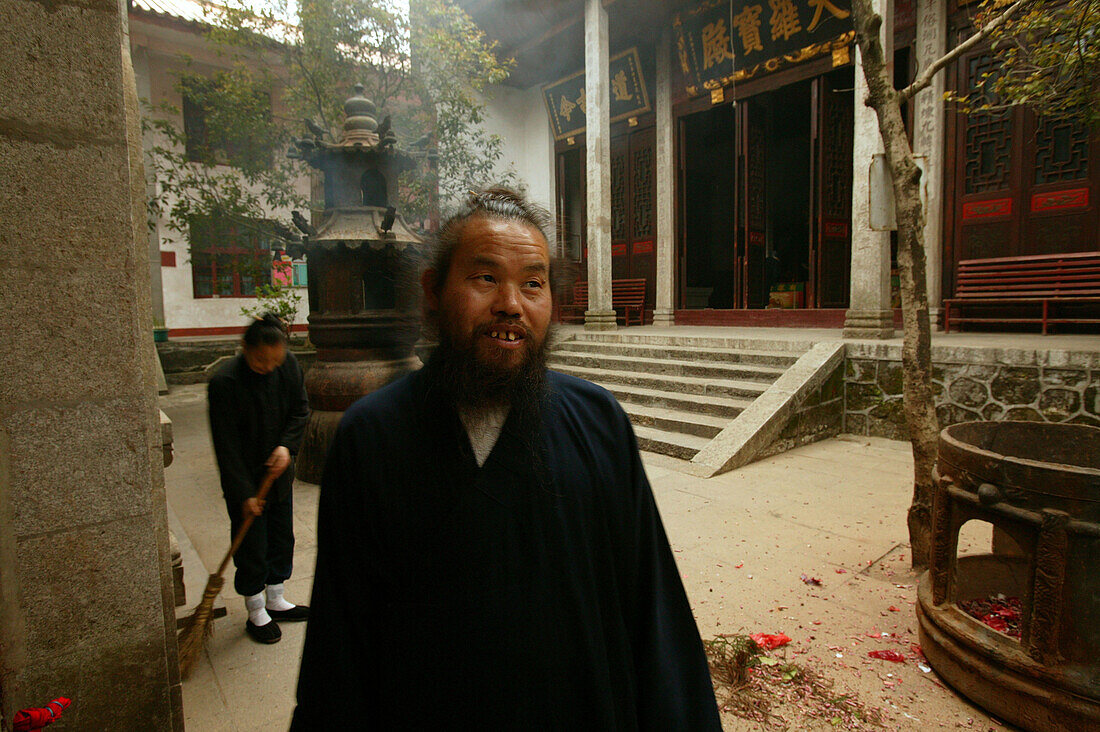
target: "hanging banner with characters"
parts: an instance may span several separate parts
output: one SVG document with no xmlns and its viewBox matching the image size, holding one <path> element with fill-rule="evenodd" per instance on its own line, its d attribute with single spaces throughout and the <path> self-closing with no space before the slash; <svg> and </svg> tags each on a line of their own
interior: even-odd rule
<svg viewBox="0 0 1100 732">
<path fill-rule="evenodd" d="M 832 54 L 836 67 L 850 62 L 848 49 L 854 37 L 849 0 L 705 0 L 698 6 L 674 16 L 675 52 L 688 83 L 687 92 L 692 95 L 719 88 L 732 82 L 746 80 L 827 54 Z"/>
<path fill-rule="evenodd" d="M 636 48 L 631 48 L 609 59 L 609 76 L 611 87 L 609 91 L 611 123 L 650 111 L 650 103 Z M 584 133 L 586 126 L 586 95 L 584 71 L 582 70 L 543 87 L 543 93 L 556 140 Z"/>
</svg>

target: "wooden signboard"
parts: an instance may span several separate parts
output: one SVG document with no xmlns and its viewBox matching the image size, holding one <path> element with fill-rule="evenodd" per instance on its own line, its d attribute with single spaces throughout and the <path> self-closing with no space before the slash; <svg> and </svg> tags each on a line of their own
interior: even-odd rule
<svg viewBox="0 0 1100 732">
<path fill-rule="evenodd" d="M 684 75 L 689 79 L 687 91 L 692 95 L 720 88 L 732 82 L 746 80 L 831 53 L 836 67 L 850 62 L 849 47 L 854 38 L 849 0 L 705 0 L 692 9 L 678 14 L 673 21 L 677 57 Z"/>
<path fill-rule="evenodd" d="M 646 86 L 641 70 L 637 48 L 631 48 L 609 59 L 609 76 L 611 87 L 609 91 L 611 123 L 643 114 L 651 109 Z M 586 95 L 584 70 L 582 70 L 543 87 L 543 93 L 556 141 L 584 133 L 586 126 Z"/>
</svg>

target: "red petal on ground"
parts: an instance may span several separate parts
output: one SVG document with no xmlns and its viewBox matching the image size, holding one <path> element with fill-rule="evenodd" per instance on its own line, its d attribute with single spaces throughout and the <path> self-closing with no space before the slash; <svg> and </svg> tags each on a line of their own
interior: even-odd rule
<svg viewBox="0 0 1100 732">
<path fill-rule="evenodd" d="M 786 645 L 793 640 L 784 633 L 772 634 L 756 633 L 750 635 L 750 638 L 767 651 Z"/>
<path fill-rule="evenodd" d="M 875 650 L 868 653 L 868 657 L 900 663 L 905 661 L 905 656 L 896 651 L 890 650 Z"/>
</svg>

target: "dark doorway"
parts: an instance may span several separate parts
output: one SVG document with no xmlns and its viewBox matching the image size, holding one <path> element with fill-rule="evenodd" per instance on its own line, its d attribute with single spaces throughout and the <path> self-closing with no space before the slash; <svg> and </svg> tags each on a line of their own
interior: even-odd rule
<svg viewBox="0 0 1100 732">
<path fill-rule="evenodd" d="M 726 309 L 736 307 L 735 236 L 735 111 L 733 105 L 724 105 L 681 118 L 680 131 L 682 168 L 680 181 L 683 242 L 681 276 L 683 307 Z"/>
<path fill-rule="evenodd" d="M 768 155 L 766 181 L 767 250 L 764 271 L 764 288 L 770 307 L 801 308 L 807 305 L 805 295 L 809 280 L 810 246 L 811 242 L 810 211 L 812 171 L 811 158 L 811 81 L 805 81 L 783 87 L 767 95 L 763 102 L 769 113 L 770 119 L 766 135 Z"/>
</svg>

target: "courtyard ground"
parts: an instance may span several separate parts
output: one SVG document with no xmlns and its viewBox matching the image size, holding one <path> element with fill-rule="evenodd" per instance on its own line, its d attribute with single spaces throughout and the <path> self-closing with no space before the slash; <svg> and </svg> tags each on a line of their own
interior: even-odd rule
<svg viewBox="0 0 1100 732">
<path fill-rule="evenodd" d="M 911 491 L 911 460 L 908 443 L 872 438 L 841 436 L 773 457 L 708 480 L 689 475 L 676 459 L 645 453 L 646 467 L 703 639 L 726 633 L 784 633 L 793 640 L 772 655 L 821 675 L 837 698 L 851 693 L 853 702 L 881 713 L 884 729 L 1003 729 L 1007 728 L 958 696 L 923 665 L 917 651 L 915 604 L 917 576 L 910 572 L 905 517 Z M 283 640 L 275 646 L 260 646 L 244 635 L 244 603 L 232 593 L 230 581 L 224 595 L 229 616 L 215 621 L 215 633 L 190 679 L 184 683 L 184 708 L 188 729 L 209 732 L 284 729 L 290 718 L 305 626 L 283 623 Z M 204 385 L 178 386 L 161 398 L 162 409 L 173 419 L 175 460 L 165 473 L 171 518 L 207 569 L 215 567 L 228 546 L 228 520 L 221 496 L 207 424 Z M 308 603 L 315 555 L 318 486 L 300 482 L 295 485 L 296 570 L 287 586 L 291 600 Z M 811 705 L 779 702 L 783 688 L 776 688 L 771 720 L 767 725 L 723 714 L 725 730 L 845 728 L 843 721 L 813 717 Z M 902 664 L 868 657 L 873 650 L 895 650 L 906 657 Z M 201 590 L 206 578 L 191 573 L 185 581 Z"/>
</svg>

